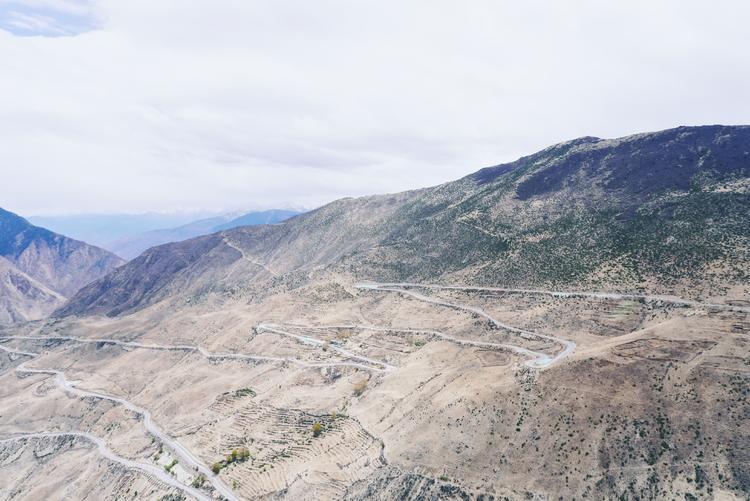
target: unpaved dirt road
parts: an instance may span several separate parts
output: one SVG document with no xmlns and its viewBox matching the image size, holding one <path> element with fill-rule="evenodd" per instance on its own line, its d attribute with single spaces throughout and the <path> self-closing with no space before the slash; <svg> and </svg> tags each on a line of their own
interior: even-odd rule
<svg viewBox="0 0 750 501">
<path fill-rule="evenodd" d="M 409 284 L 400 284 L 363 283 L 354 285 L 356 288 L 375 291 L 394 292 L 428 303 L 469 312 L 483 317 L 496 327 L 515 334 L 553 342 L 563 346 L 562 350 L 553 356 L 543 353 L 534 351 L 518 346 L 507 344 L 494 344 L 495 345 L 532 358 L 526 362 L 527 366 L 535 368 L 545 368 L 573 353 L 576 346 L 575 342 L 556 337 L 517 328 L 503 323 L 495 319 L 480 308 L 441 300 L 426 296 L 417 292 L 402 287 L 415 287 Z M 441 337 L 456 342 L 468 343 L 464 340 L 441 333 Z M 463 288 L 451 285 L 450 290 L 463 290 Z M 488 343 L 483 346 L 493 345 L 493 343 Z"/>
<path fill-rule="evenodd" d="M 234 501 L 238 499 L 227 486 L 223 483 L 221 479 L 187 449 L 161 429 L 153 420 L 149 411 L 125 399 L 97 392 L 83 390 L 76 387 L 74 382 L 68 381 L 63 372 L 55 369 L 45 368 L 31 368 L 26 366 L 31 360 L 20 365 L 15 369 L 18 374 L 36 374 L 53 375 L 55 382 L 60 389 L 69 394 L 75 395 L 83 398 L 88 397 L 111 401 L 121 405 L 142 417 L 144 426 L 148 432 L 159 440 L 166 446 L 171 449 L 183 464 L 202 473 L 218 492 L 230 501 Z M 181 484 L 185 488 L 190 487 Z"/>
</svg>

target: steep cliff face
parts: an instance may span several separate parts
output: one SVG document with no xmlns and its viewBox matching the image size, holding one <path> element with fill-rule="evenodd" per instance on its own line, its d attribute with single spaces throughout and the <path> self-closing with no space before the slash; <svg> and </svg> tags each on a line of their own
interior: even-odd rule
<svg viewBox="0 0 750 501">
<path fill-rule="evenodd" d="M 125 262 L 116 256 L 104 250 L 32 225 L 24 219 L 10 212 L 0 209 L 0 269 L 3 291 L 2 296 L 3 310 L 0 314 L 7 321 L 16 321 L 40 318 L 51 312 L 63 302 L 65 298 L 73 295 L 84 285 L 103 276 Z"/>
<path fill-rule="evenodd" d="M 719 288 L 746 281 L 750 259 L 750 126 L 707 126 L 680 128 L 610 140 L 587 137 L 556 145 L 511 163 L 483 169 L 467 177 L 440 186 L 397 194 L 340 200 L 278 225 L 237 229 L 152 250 L 108 278 L 82 290 L 60 314 L 102 313 L 117 314 L 142 307 L 164 298 L 166 289 L 192 295 L 217 277 L 218 267 L 229 267 L 242 260 L 253 264 L 211 284 L 219 289 L 299 271 L 333 267 L 363 279 L 436 280 L 454 275 L 475 283 L 521 286 L 554 286 L 662 290 L 689 286 L 694 295 L 716 293 Z M 126 282 L 139 281 L 138 298 L 127 293 Z M 159 266 L 174 254 L 181 266 Z M 272 272 L 258 275 L 261 267 Z"/>
</svg>

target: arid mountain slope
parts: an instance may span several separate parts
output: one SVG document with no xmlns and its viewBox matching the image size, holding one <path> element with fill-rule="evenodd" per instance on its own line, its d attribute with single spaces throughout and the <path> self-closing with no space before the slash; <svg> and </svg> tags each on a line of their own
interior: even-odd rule
<svg viewBox="0 0 750 501">
<path fill-rule="evenodd" d="M 695 297 L 720 296 L 747 281 L 750 258 L 750 126 L 706 126 L 686 127 L 610 140 L 585 138 L 558 144 L 512 163 L 484 169 L 464 178 L 436 187 L 396 194 L 340 200 L 278 225 L 241 228 L 176 244 L 155 248 L 104 279 L 82 289 L 59 314 L 119 314 L 158 302 L 178 292 L 184 297 L 235 289 L 251 281 L 332 266 L 365 279 L 430 281 L 456 276 L 473 283 L 677 292 Z M 239 260 L 257 264 L 240 273 L 223 273 Z"/>
<path fill-rule="evenodd" d="M 81 287 L 106 274 L 125 262 L 109 252 L 32 225 L 22 218 L 10 212 L 0 209 L 0 255 L 3 259 L 2 268 L 4 293 L 2 297 L 4 304 L 1 316 L 7 319 L 25 320 L 41 318 L 59 306 L 64 298 L 75 294 Z"/>
</svg>

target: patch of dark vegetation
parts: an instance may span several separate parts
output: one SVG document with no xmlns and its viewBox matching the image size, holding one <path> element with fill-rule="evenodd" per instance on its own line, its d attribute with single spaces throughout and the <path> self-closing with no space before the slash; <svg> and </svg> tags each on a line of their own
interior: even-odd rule
<svg viewBox="0 0 750 501">
<path fill-rule="evenodd" d="M 473 180 L 479 184 L 484 184 L 496 181 L 500 177 L 510 172 L 521 173 L 526 170 L 526 167 L 535 164 L 542 164 L 545 162 L 552 161 L 559 156 L 567 154 L 571 148 L 583 144 L 595 143 L 601 141 L 599 138 L 587 136 L 555 145 L 535 154 L 523 157 L 511 163 L 503 164 L 491 167 L 484 168 L 478 171 L 471 176 Z"/>
<path fill-rule="evenodd" d="M 250 396 L 255 397 L 257 394 L 252 388 L 246 387 L 234 391 L 234 396 L 237 397 L 241 397 Z"/>
<path fill-rule="evenodd" d="M 518 197 L 522 200 L 560 190 L 573 181 L 578 174 L 591 178 L 602 177 L 604 189 L 621 191 L 640 196 L 672 190 L 689 190 L 693 186 L 694 176 L 705 172 L 718 181 L 733 175 L 750 176 L 750 155 L 747 146 L 750 141 L 750 127 L 705 126 L 701 127 L 682 127 L 621 141 L 614 147 L 603 147 L 577 150 L 538 170 L 519 185 L 517 191 Z"/>
<path fill-rule="evenodd" d="M 416 473 L 401 471 L 395 467 L 389 466 L 378 470 L 367 478 L 356 483 L 348 489 L 343 498 L 347 500 L 392 499 L 406 499 L 429 500 L 495 501 L 495 497 L 491 494 L 479 492 L 473 492 L 455 483 L 450 482 L 444 474 L 439 480 Z"/>
</svg>

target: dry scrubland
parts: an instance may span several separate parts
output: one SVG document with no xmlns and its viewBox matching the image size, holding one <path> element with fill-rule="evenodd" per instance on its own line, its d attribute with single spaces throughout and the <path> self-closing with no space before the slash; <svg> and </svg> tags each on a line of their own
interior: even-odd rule
<svg viewBox="0 0 750 501">
<path fill-rule="evenodd" d="M 40 353 L 28 366 L 61 370 L 82 389 L 120 397 L 152 412 L 153 420 L 207 465 L 221 464 L 218 476 L 238 498 L 281 497 L 300 499 L 425 497 L 490 499 L 640 497 L 743 499 L 748 490 L 748 390 L 750 323 L 747 313 L 678 306 L 657 302 L 457 291 L 420 291 L 437 300 L 480 307 L 503 323 L 576 342 L 574 354 L 543 369 L 526 368 L 527 357 L 506 350 L 461 344 L 439 337 L 431 330 L 469 341 L 513 344 L 553 355 L 562 348 L 551 342 L 520 338 L 469 312 L 423 302 L 397 293 L 356 289 L 345 276 L 323 280 L 251 303 L 226 301 L 219 312 L 210 304 L 196 305 L 172 314 L 162 305 L 121 319 L 94 318 L 30 324 L 3 334 L 50 339 L 13 339 L 2 342 L 5 348 Z M 118 456 L 160 466 L 172 450 L 148 433 L 140 416 L 111 401 L 66 395 L 48 375 L 19 375 L 14 369 L 32 357 L 3 352 L 0 379 L 0 437 L 40 431 L 84 431 L 102 438 Z M 132 498 L 186 495 L 151 475 L 101 460 L 93 444 L 69 436 L 0 443 L 1 497 L 14 497 Z M 258 355 L 279 360 L 239 360 L 223 357 L 208 358 L 197 351 L 140 348 L 82 339 L 134 340 L 145 345 L 198 345 L 213 353 Z M 188 484 L 202 481 L 194 471 L 176 464 L 171 474 Z M 245 448 L 249 457 L 231 460 L 232 451 Z M 78 341 L 54 339 L 60 335 L 83 338 Z M 214 494 L 207 479 L 201 491 Z"/>
<path fill-rule="evenodd" d="M 747 499 L 750 494 L 750 384 L 750 126 L 686 127 L 617 139 L 579 138 L 439 186 L 391 195 L 343 199 L 276 225 L 245 227 L 157 247 L 79 290 L 52 319 L 3 329 L 0 344 L 0 479 L 0 498 L 217 499 L 591 499 Z M 405 286 L 357 287 L 362 280 L 538 289 L 534 292 Z M 545 290 L 652 294 L 645 296 L 550 295 Z M 655 297 L 662 294 L 683 296 L 688 302 Z"/>
</svg>

